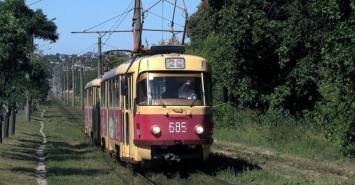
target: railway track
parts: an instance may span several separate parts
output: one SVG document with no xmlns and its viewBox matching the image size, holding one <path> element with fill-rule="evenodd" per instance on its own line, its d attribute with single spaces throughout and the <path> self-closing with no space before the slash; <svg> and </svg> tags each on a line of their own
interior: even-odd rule
<svg viewBox="0 0 355 185">
<path fill-rule="evenodd" d="M 60 109 L 61 113 L 62 113 L 63 117 L 67 118 L 69 122 L 73 124 L 73 126 L 80 130 L 83 134 L 85 134 L 84 127 L 85 116 L 80 114 L 77 112 L 75 112 L 57 99 L 56 98 L 52 98 L 55 103 Z"/>
<path fill-rule="evenodd" d="M 137 173 L 137 177 L 139 177 L 140 178 L 148 184 L 151 185 L 156 185 L 156 183 L 147 177 L 146 177 L 142 174 L 141 173 Z"/>
<path fill-rule="evenodd" d="M 130 174 L 138 178 L 143 182 L 150 185 L 154 185 L 158 184 L 151 179 L 145 175 L 144 174 L 146 173 L 136 172 L 133 170 L 134 169 L 125 163 L 123 165 L 122 162 L 115 158 L 114 160 L 115 162 L 105 160 L 106 165 L 110 167 L 119 177 L 122 177 Z M 85 134 L 84 127 L 84 122 L 85 118 L 83 114 L 79 114 L 81 113 L 76 110 L 73 110 L 73 108 L 69 107 L 63 103 L 56 99 L 54 99 L 54 100 L 56 104 L 60 109 L 62 114 L 72 125 L 74 127 L 84 134 Z M 233 184 L 226 181 L 217 178 L 204 172 L 201 170 L 195 168 L 190 171 L 191 175 L 195 174 L 204 177 L 200 177 L 205 180 L 206 180 L 206 176 L 207 178 L 209 183 L 216 184 L 221 184 L 228 185 Z M 122 171 L 122 169 L 117 170 L 117 163 L 119 163 L 121 167 L 125 168 L 125 171 Z M 127 184 L 133 183 L 128 181 L 124 183 Z M 180 169 L 180 171 L 186 171 L 186 169 Z M 114 158 L 113 156 L 106 153 L 108 155 Z M 101 150 L 100 146 L 98 149 Z"/>
<path fill-rule="evenodd" d="M 63 116 L 64 117 L 77 129 L 78 129 L 84 134 L 85 134 L 84 129 L 84 123 L 85 117 L 79 113 L 72 110 L 72 108 L 67 107 L 67 106 L 58 100 L 54 99 L 54 100 L 56 104 L 60 109 Z M 156 183 L 152 180 L 140 173 L 135 173 L 135 175 L 143 181 L 150 185 L 156 185 Z M 110 161 L 105 160 L 106 165 L 110 167 L 118 176 L 122 177 L 122 175 L 121 173 L 117 171 L 117 165 L 114 165 L 117 163 L 113 163 Z M 133 174 L 133 173 L 132 169 L 126 166 L 127 167 L 125 167 L 127 171 L 124 173 L 129 174 Z M 126 184 L 130 184 L 131 182 L 128 181 L 124 183 Z M 116 159 L 115 160 L 117 162 L 121 162 Z M 101 148 L 99 147 L 97 148 L 101 150 Z"/>
</svg>

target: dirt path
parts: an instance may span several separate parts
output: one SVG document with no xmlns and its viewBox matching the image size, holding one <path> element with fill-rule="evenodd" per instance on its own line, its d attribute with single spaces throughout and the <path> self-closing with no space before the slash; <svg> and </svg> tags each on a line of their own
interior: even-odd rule
<svg viewBox="0 0 355 185">
<path fill-rule="evenodd" d="M 38 165 L 36 169 L 36 171 L 37 181 L 39 185 L 47 185 L 46 174 L 45 155 L 44 151 L 46 147 L 47 140 L 46 136 L 43 131 L 44 127 L 44 122 L 42 121 L 40 121 L 41 126 L 40 131 L 41 134 L 43 138 L 43 141 L 36 151 L 36 154 L 38 158 Z M 45 112 L 48 107 L 46 107 L 43 111 L 41 117 L 43 120 L 44 114 Z"/>
</svg>

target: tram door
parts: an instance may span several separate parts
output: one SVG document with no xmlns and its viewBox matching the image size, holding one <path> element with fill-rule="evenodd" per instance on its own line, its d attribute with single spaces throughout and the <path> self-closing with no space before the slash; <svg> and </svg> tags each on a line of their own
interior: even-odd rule
<svg viewBox="0 0 355 185">
<path fill-rule="evenodd" d="M 128 74 L 127 76 L 122 76 L 121 86 L 123 98 L 122 99 L 123 106 L 122 104 L 122 123 L 123 127 L 122 132 L 122 157 L 126 157 L 128 158 L 131 156 L 132 138 L 131 132 L 130 132 L 133 121 L 132 114 L 132 95 L 133 91 L 132 80 L 133 82 L 132 74 Z"/>
<path fill-rule="evenodd" d="M 92 129 L 93 133 L 93 139 L 96 144 L 99 144 L 100 142 L 100 137 L 101 139 L 100 132 L 100 97 L 100 89 L 96 87 L 94 87 L 94 96 L 93 113 Z"/>
</svg>

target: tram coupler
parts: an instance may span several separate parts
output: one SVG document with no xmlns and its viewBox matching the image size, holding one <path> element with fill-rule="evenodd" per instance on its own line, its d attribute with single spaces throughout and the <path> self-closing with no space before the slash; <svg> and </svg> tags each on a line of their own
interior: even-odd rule
<svg viewBox="0 0 355 185">
<path fill-rule="evenodd" d="M 164 160 L 170 161 L 174 161 L 179 162 L 181 160 L 179 156 L 172 153 L 168 153 L 166 154 L 165 154 L 164 158 L 166 159 Z"/>
</svg>

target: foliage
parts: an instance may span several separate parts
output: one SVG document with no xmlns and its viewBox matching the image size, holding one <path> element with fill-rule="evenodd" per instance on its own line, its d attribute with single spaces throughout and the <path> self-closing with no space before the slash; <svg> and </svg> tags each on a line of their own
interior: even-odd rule
<svg viewBox="0 0 355 185">
<path fill-rule="evenodd" d="M 235 107 L 244 108 L 249 108 L 266 113 L 262 121 L 268 125 L 276 126 L 275 122 L 284 119 L 284 116 L 296 119 L 314 117 L 312 128 L 320 127 L 327 131 L 327 137 L 343 143 L 344 154 L 355 156 L 354 133 L 355 117 L 353 113 L 355 108 L 355 97 L 354 88 L 355 78 L 354 54 L 355 35 L 354 18 L 355 3 L 349 0 L 342 1 L 334 0 L 325 1 L 321 0 L 309 1 L 300 0 L 292 1 L 283 1 L 259 0 L 251 1 L 233 0 L 213 1 L 209 0 L 206 6 L 206 1 L 201 5 L 209 9 L 200 8 L 198 12 L 191 17 L 192 26 L 190 28 L 191 47 L 188 52 L 206 57 L 212 65 L 215 96 L 214 102 L 219 103 L 221 86 L 227 86 L 230 92 L 230 101 Z M 229 125 L 233 118 L 224 119 L 226 116 L 215 111 L 224 124 Z M 198 26 L 198 22 L 207 24 Z"/>
<path fill-rule="evenodd" d="M 29 75 L 30 81 L 30 86 L 33 88 L 28 88 L 31 90 L 30 94 L 32 94 L 33 98 L 37 99 L 42 100 L 46 98 L 50 89 L 50 85 L 48 79 L 52 78 L 51 77 L 51 71 L 48 60 L 46 62 L 43 57 L 39 57 L 31 61 L 31 71 Z"/>
<path fill-rule="evenodd" d="M 48 20 L 41 10 L 34 11 L 27 6 L 25 4 L 23 0 L 7 0 L 3 1 L 0 1 L 0 75 L 0 86 L 2 87 L 0 90 L 0 102 L 24 102 L 24 92 L 32 87 L 35 89 L 40 87 L 31 86 L 40 83 L 31 82 L 26 78 L 26 74 L 33 73 L 37 72 L 30 69 L 37 69 L 37 66 L 30 66 L 32 65 L 29 61 L 29 53 L 33 52 L 35 48 L 33 44 L 33 39 L 37 38 L 54 41 L 59 38 L 56 32 L 57 27 L 54 23 Z"/>
<path fill-rule="evenodd" d="M 211 31 L 212 23 L 207 19 L 204 18 L 208 16 L 208 5 L 207 1 L 204 1 L 199 7 L 197 12 L 196 12 L 189 17 L 187 27 L 187 35 L 190 39 L 191 40 L 190 45 L 189 47 L 194 48 L 201 48 L 200 43 L 208 36 L 210 29 Z"/>
<path fill-rule="evenodd" d="M 130 56 L 129 53 L 125 52 L 121 53 L 109 54 L 105 54 L 103 64 L 104 71 L 107 71 L 112 69 L 120 65 L 128 60 Z"/>
</svg>

